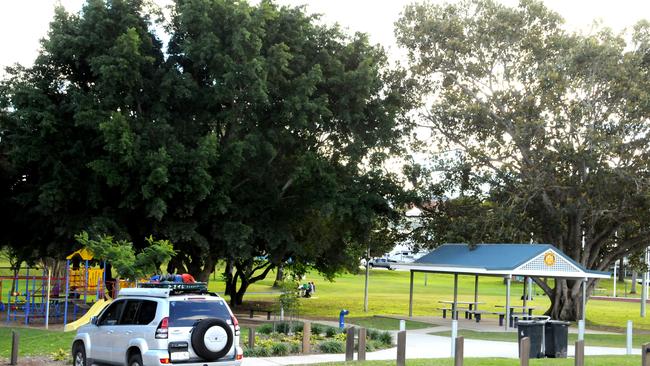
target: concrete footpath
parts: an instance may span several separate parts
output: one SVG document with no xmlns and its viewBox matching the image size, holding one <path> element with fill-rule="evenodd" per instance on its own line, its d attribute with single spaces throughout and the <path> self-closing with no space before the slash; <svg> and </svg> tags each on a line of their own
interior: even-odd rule
<svg viewBox="0 0 650 366">
<path fill-rule="evenodd" d="M 406 345 L 406 359 L 431 358 L 451 358 L 451 338 L 432 335 L 426 333 L 439 330 L 439 327 L 408 331 Z M 466 339 L 464 348 L 465 357 L 493 357 L 518 358 L 518 345 L 514 342 L 504 342 Z M 245 358 L 243 366 L 251 366 L 293 365 L 331 362 L 341 362 L 345 360 L 345 354 L 316 354 L 312 355 L 256 358 Z M 585 355 L 626 355 L 626 348 L 592 347 L 585 347 Z M 396 360 L 396 347 L 367 353 L 367 360 Z M 573 346 L 569 344 L 569 356 L 573 356 Z M 640 355 L 640 349 L 635 349 L 633 354 Z"/>
</svg>

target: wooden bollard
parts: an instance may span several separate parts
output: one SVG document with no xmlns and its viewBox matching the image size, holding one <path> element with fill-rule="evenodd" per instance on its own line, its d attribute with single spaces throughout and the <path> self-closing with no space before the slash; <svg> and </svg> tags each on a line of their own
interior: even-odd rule
<svg viewBox="0 0 650 366">
<path fill-rule="evenodd" d="M 367 333 L 366 328 L 361 328 L 359 329 L 358 340 L 358 355 L 357 359 L 360 361 L 365 361 L 366 359 L 366 351 Z"/>
<path fill-rule="evenodd" d="M 354 346 L 355 328 L 350 326 L 347 330 L 346 339 L 345 360 L 348 361 L 352 361 L 354 357 Z"/>
<path fill-rule="evenodd" d="M 397 356 L 396 365 L 399 366 L 405 366 L 406 346 L 406 331 L 400 331 L 397 335 Z"/>
<path fill-rule="evenodd" d="M 530 339 L 527 337 L 525 337 L 520 340 L 519 346 L 519 350 L 520 366 L 529 366 L 530 348 Z"/>
<path fill-rule="evenodd" d="M 650 343 L 647 343 L 642 346 L 641 352 L 642 362 L 642 366 L 650 366 Z"/>
<path fill-rule="evenodd" d="M 19 335 L 16 331 L 12 331 L 12 347 L 11 354 L 10 365 L 17 365 L 18 356 L 19 348 Z"/>
<path fill-rule="evenodd" d="M 584 340 L 580 340 L 575 342 L 575 366 L 584 366 Z"/>
<path fill-rule="evenodd" d="M 255 345 L 255 328 L 251 327 L 250 329 L 249 327 L 248 340 L 248 347 L 249 349 L 253 349 Z"/>
<path fill-rule="evenodd" d="M 310 353 L 310 349 L 311 327 L 311 323 L 309 322 L 304 322 L 303 327 L 303 329 L 302 350 L 303 354 L 308 354 Z"/>
<path fill-rule="evenodd" d="M 454 366 L 463 366 L 464 342 L 464 338 L 462 337 L 457 337 L 455 340 L 455 345 L 454 362 Z"/>
</svg>

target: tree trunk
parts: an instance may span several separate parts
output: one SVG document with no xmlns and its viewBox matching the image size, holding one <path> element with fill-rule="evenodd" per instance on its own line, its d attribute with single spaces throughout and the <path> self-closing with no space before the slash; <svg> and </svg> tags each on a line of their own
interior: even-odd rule
<svg viewBox="0 0 650 366">
<path fill-rule="evenodd" d="M 619 261 L 618 281 L 618 282 L 623 283 L 625 282 L 625 266 L 623 258 L 622 257 Z"/>
<path fill-rule="evenodd" d="M 229 296 L 234 293 L 234 289 L 236 288 L 236 281 L 233 282 L 234 274 L 233 262 L 231 260 L 227 260 L 225 268 L 224 270 L 225 284 L 225 291 L 224 295 L 228 295 Z"/>
<path fill-rule="evenodd" d="M 545 314 L 555 320 L 572 321 L 576 321 L 581 318 L 582 294 L 581 281 L 569 280 L 563 280 L 557 279 L 555 282 L 555 287 L 551 288 L 538 278 L 532 279 L 541 287 L 551 300 L 551 305 Z M 593 281 L 588 281 L 588 289 L 592 286 Z"/>
<path fill-rule="evenodd" d="M 284 264 L 280 264 L 277 268 L 275 281 L 274 282 L 273 287 L 275 288 L 279 288 L 284 280 L 284 273 L 283 268 L 284 270 Z"/>
<path fill-rule="evenodd" d="M 630 294 L 635 294 L 637 293 L 636 289 L 637 285 L 637 276 L 638 276 L 636 271 L 633 271 L 632 274 L 632 280 Z"/>
<path fill-rule="evenodd" d="M 207 258 L 204 262 L 203 268 L 199 271 L 198 276 L 197 278 L 196 276 L 197 281 L 202 282 L 208 282 L 210 274 L 214 271 L 215 265 L 215 261 L 211 258 Z"/>
<path fill-rule="evenodd" d="M 229 282 L 230 284 L 230 293 L 231 301 L 230 301 L 232 308 L 242 304 L 244 295 L 250 285 L 264 279 L 275 266 L 271 262 L 267 262 L 260 264 L 254 264 L 253 261 L 247 261 L 243 263 L 235 263 L 234 266 L 236 270 L 235 274 Z M 237 283 L 240 282 L 239 289 L 237 289 Z M 261 270 L 261 273 L 256 275 L 255 273 Z"/>
</svg>

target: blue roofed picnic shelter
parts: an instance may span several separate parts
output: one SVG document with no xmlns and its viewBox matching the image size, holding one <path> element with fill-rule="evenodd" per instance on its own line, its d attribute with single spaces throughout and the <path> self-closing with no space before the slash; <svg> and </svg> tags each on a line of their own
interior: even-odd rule
<svg viewBox="0 0 650 366">
<path fill-rule="evenodd" d="M 413 299 L 413 277 L 415 272 L 454 274 L 454 295 L 451 312 L 453 318 L 457 318 L 458 300 L 458 275 L 471 275 L 475 277 L 474 301 L 474 313 L 478 310 L 478 276 L 493 276 L 504 277 L 506 284 L 505 314 L 511 314 L 504 323 L 506 330 L 512 323 L 512 311 L 510 301 L 510 293 L 511 281 L 514 276 L 524 277 L 524 293 L 531 279 L 538 278 L 572 279 L 582 281 L 582 299 L 581 316 L 584 321 L 586 302 L 586 283 L 589 278 L 610 278 L 610 273 L 588 270 L 552 245 L 548 244 L 444 244 L 412 263 L 401 263 L 394 265 L 395 268 L 408 269 L 410 274 L 409 316 L 412 317 Z M 527 296 L 523 296 L 524 308 L 526 307 Z"/>
</svg>

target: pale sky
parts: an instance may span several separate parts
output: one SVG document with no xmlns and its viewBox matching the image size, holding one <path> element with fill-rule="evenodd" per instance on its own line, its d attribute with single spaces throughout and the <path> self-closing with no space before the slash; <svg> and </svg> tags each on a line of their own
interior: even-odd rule
<svg viewBox="0 0 650 366">
<path fill-rule="evenodd" d="M 49 22 L 52 18 L 55 4 L 60 3 L 70 11 L 77 12 L 84 0 L 0 0 L 0 42 L 2 49 L 0 56 L 0 69 L 17 62 L 26 65 L 31 65 L 38 52 L 39 40 L 46 35 Z M 329 23 L 337 22 L 351 31 L 361 31 L 369 34 L 372 41 L 383 45 L 396 55 L 393 31 L 393 24 L 398 18 L 402 8 L 413 0 L 276 0 L 280 4 L 297 5 L 308 4 L 308 11 L 323 14 L 323 20 Z M 598 20 L 617 31 L 632 25 L 642 18 L 650 18 L 650 1 L 646 0 L 544 0 L 545 4 L 562 15 L 566 20 L 568 29 L 588 31 L 594 20 Z M 499 0 L 508 5 L 515 5 L 518 0 Z M 154 0 L 160 4 L 169 4 L 172 0 Z M 443 0 L 433 0 L 438 3 Z"/>
</svg>

